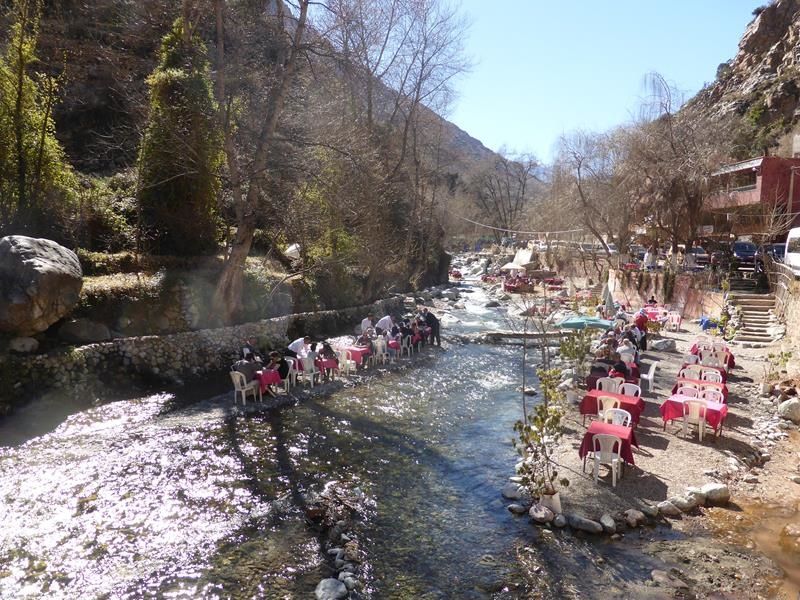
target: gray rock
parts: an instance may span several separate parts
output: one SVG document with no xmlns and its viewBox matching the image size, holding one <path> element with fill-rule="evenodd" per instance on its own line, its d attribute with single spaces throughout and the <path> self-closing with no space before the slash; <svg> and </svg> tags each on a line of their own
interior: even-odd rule
<svg viewBox="0 0 800 600">
<path fill-rule="evenodd" d="M 492 300 L 483 305 L 487 308 L 492 308 L 499 307 L 500 303 L 496 300 Z"/>
<path fill-rule="evenodd" d="M 604 531 L 609 534 L 613 534 L 616 533 L 616 525 L 615 521 L 612 516 L 606 513 L 601 516 L 600 521 Z"/>
<path fill-rule="evenodd" d="M 519 485 L 515 483 L 510 482 L 504 486 L 501 492 L 504 498 L 511 500 L 520 500 L 523 496 L 523 488 Z"/>
<path fill-rule="evenodd" d="M 702 506 L 706 504 L 707 500 L 706 495 L 700 488 L 694 487 L 688 487 L 686 494 L 687 496 L 691 495 L 695 498 L 697 506 Z"/>
<path fill-rule="evenodd" d="M 697 502 L 695 496 L 688 497 L 690 496 L 673 496 L 667 500 L 683 512 L 689 512 L 697 507 Z"/>
<path fill-rule="evenodd" d="M 519 515 L 524 514 L 529 510 L 524 506 L 517 503 L 513 503 L 507 507 L 510 512 Z"/>
<path fill-rule="evenodd" d="M 778 415 L 783 418 L 791 421 L 796 424 L 800 424 L 800 398 L 794 397 L 782 402 L 778 407 Z"/>
<path fill-rule="evenodd" d="M 789 479 L 791 479 L 791 481 L 797 484 L 800 484 L 800 476 L 793 476 Z"/>
<path fill-rule="evenodd" d="M 28 337 L 18 337 L 10 340 L 8 346 L 8 350 L 14 352 L 22 354 L 26 354 L 35 352 L 38 349 L 39 343 L 36 339 Z"/>
<path fill-rule="evenodd" d="M 603 533 L 603 527 L 599 522 L 576 515 L 570 515 L 566 518 L 569 524 L 573 529 L 584 531 L 589 533 L 598 534 Z"/>
<path fill-rule="evenodd" d="M 635 528 L 640 526 L 646 522 L 646 515 L 641 511 L 634 509 L 629 509 L 624 512 L 624 517 L 627 524 L 631 528 Z M 655 509 L 656 515 L 657 517 L 657 509 Z"/>
<path fill-rule="evenodd" d="M 80 344 L 107 341 L 111 339 L 111 333 L 109 329 L 106 325 L 92 321 L 88 319 L 81 318 L 66 322 L 59 328 L 58 333 L 60 338 L 68 342 Z"/>
<path fill-rule="evenodd" d="M 657 505 L 660 513 L 661 514 L 668 517 L 677 517 L 682 514 L 680 509 L 669 501 L 662 501 Z"/>
<path fill-rule="evenodd" d="M 548 523 L 554 520 L 555 516 L 552 510 L 537 503 L 532 506 L 529 511 L 530 517 L 536 522 L 541 524 Z"/>
<path fill-rule="evenodd" d="M 41 332 L 70 312 L 78 302 L 82 283 L 82 271 L 77 255 L 70 250 L 50 240 L 32 238 L 24 236 L 8 236 L 0 239 L 0 331 L 26 336 Z"/>
<path fill-rule="evenodd" d="M 711 505 L 716 506 L 723 506 L 729 503 L 730 499 L 730 491 L 727 485 L 720 483 L 715 483 L 708 483 L 701 487 L 701 491 L 706 495 L 706 502 Z"/>
<path fill-rule="evenodd" d="M 658 339 L 648 340 L 648 349 L 656 351 L 671 351 L 676 349 L 675 340 L 668 338 L 664 338 L 662 339 Z"/>
<path fill-rule="evenodd" d="M 566 517 L 562 514 L 557 514 L 559 515 L 556 515 L 552 522 L 553 525 L 558 528 L 562 528 L 566 526 L 567 522 L 567 521 Z"/>
<path fill-rule="evenodd" d="M 337 579 L 328 578 L 320 581 L 315 590 L 315 596 L 317 600 L 339 600 L 347 597 L 348 593 L 346 585 Z"/>
</svg>

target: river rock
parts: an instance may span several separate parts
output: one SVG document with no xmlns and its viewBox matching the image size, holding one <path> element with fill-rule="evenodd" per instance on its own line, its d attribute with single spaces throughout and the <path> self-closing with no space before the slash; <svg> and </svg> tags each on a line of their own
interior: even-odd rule
<svg viewBox="0 0 800 600">
<path fill-rule="evenodd" d="M 688 487 L 686 492 L 686 496 L 693 496 L 697 506 L 702 506 L 706 504 L 707 500 L 706 495 L 700 488 L 692 487 Z"/>
<path fill-rule="evenodd" d="M 800 525 L 790 523 L 783 528 L 780 534 L 779 545 L 785 550 L 796 553 L 800 551 Z"/>
<path fill-rule="evenodd" d="M 606 513 L 601 516 L 600 521 L 604 531 L 609 534 L 613 534 L 616 533 L 616 524 L 614 518 L 610 515 Z"/>
<path fill-rule="evenodd" d="M 783 418 L 791 421 L 796 424 L 800 424 L 800 399 L 794 397 L 780 403 L 778 407 L 778 415 Z"/>
<path fill-rule="evenodd" d="M 693 495 L 692 497 L 686 496 L 673 496 L 667 500 L 683 512 L 689 512 L 694 509 L 697 505 L 696 499 Z"/>
<path fill-rule="evenodd" d="M 111 334 L 109 328 L 105 325 L 88 319 L 80 318 L 65 322 L 58 330 L 59 337 L 64 340 L 71 343 L 81 344 L 107 341 L 111 339 Z"/>
<path fill-rule="evenodd" d="M 514 503 L 507 506 L 508 510 L 514 514 L 520 515 L 525 513 L 529 510 L 524 506 L 518 503 Z"/>
<path fill-rule="evenodd" d="M 659 514 L 659 510 L 657 506 L 652 505 L 648 504 L 642 504 L 641 511 L 647 516 L 651 518 L 657 518 Z"/>
<path fill-rule="evenodd" d="M 573 529 L 584 531 L 589 533 L 598 534 L 603 533 L 603 527 L 599 522 L 576 515 L 570 515 L 566 518 L 569 524 Z"/>
<path fill-rule="evenodd" d="M 32 238 L 24 236 L 8 236 L 0 239 L 0 331 L 26 336 L 41 332 L 70 312 L 77 303 L 82 285 L 82 271 L 77 255 L 70 250 L 50 240 Z"/>
<path fill-rule="evenodd" d="M 558 528 L 562 528 L 566 526 L 567 522 L 567 521 L 566 517 L 562 514 L 557 514 L 559 515 L 556 515 L 552 522 L 553 525 Z"/>
<path fill-rule="evenodd" d="M 35 352 L 38 349 L 39 343 L 36 339 L 29 337 L 18 337 L 10 340 L 8 346 L 8 350 L 14 352 L 22 354 L 26 354 Z"/>
<path fill-rule="evenodd" d="M 346 585 L 337 579 L 328 578 L 320 581 L 315 590 L 315 596 L 317 600 L 339 600 L 347 597 L 348 593 Z"/>
<path fill-rule="evenodd" d="M 675 340 L 667 338 L 659 339 L 648 340 L 648 349 L 656 351 L 672 351 L 676 349 Z"/>
<path fill-rule="evenodd" d="M 662 501 L 657 505 L 660 513 L 661 514 L 668 517 L 677 517 L 681 515 L 681 510 L 676 506 L 669 501 Z"/>
<path fill-rule="evenodd" d="M 730 491 L 727 485 L 720 483 L 708 483 L 701 487 L 701 491 L 705 494 L 707 503 L 713 506 L 723 506 L 728 504 L 730 500 Z"/>
<path fill-rule="evenodd" d="M 534 521 L 541 524 L 548 523 L 554 520 L 555 516 L 552 510 L 537 503 L 530 508 L 529 515 Z"/>
<path fill-rule="evenodd" d="M 499 307 L 500 303 L 496 300 L 492 300 L 483 305 L 487 308 L 492 308 Z"/>
<path fill-rule="evenodd" d="M 504 498 L 511 500 L 520 500 L 523 496 L 523 487 L 515 483 L 506 483 L 501 492 Z"/>
<path fill-rule="evenodd" d="M 624 517 L 627 525 L 631 528 L 635 528 L 640 526 L 646 522 L 646 517 L 644 513 L 638 510 L 634 509 L 629 509 L 624 512 Z"/>
</svg>

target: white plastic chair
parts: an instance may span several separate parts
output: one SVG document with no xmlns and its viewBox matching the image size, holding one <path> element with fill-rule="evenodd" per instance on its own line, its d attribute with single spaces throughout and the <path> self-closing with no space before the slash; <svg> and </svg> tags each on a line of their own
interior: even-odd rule
<svg viewBox="0 0 800 600">
<path fill-rule="evenodd" d="M 629 363 L 633 363 L 635 360 L 635 354 L 630 352 L 621 352 L 620 355 L 620 359 L 622 362 Z"/>
<path fill-rule="evenodd" d="M 315 381 L 321 374 L 317 368 L 313 357 L 304 357 L 300 360 L 302 361 L 303 370 L 301 374 L 304 379 L 310 387 L 314 388 Z"/>
<path fill-rule="evenodd" d="M 722 384 L 722 375 L 718 371 L 711 369 L 707 369 L 702 372 L 702 380 L 707 382 L 718 383 Z"/>
<path fill-rule="evenodd" d="M 694 365 L 698 364 L 700 358 L 696 355 L 690 354 L 684 357 L 684 362 L 688 364 L 689 365 Z"/>
<path fill-rule="evenodd" d="M 296 358 L 289 356 L 284 356 L 284 358 L 287 362 L 289 366 L 289 370 L 286 378 L 284 382 L 286 392 L 288 393 L 290 387 L 295 386 L 297 382 L 297 378 L 300 372 L 297 367 Z"/>
<path fill-rule="evenodd" d="M 724 396 L 722 392 L 718 390 L 714 389 L 705 389 L 700 392 L 698 397 L 703 400 L 720 404 L 724 403 Z"/>
<path fill-rule="evenodd" d="M 621 404 L 620 400 L 616 398 L 604 396 L 600 396 L 597 401 L 598 406 L 598 410 L 597 412 L 598 416 L 601 421 L 605 420 L 605 413 L 607 410 L 620 408 Z"/>
<path fill-rule="evenodd" d="M 626 410 L 618 408 L 610 408 L 604 411 L 603 422 L 609 422 L 615 425 L 621 425 L 627 427 L 631 427 L 632 417 L 630 412 Z"/>
<path fill-rule="evenodd" d="M 689 400 L 684 403 L 683 426 L 683 436 L 686 437 L 689 424 L 697 425 L 698 429 L 699 441 L 702 441 L 704 436 L 706 404 L 701 400 Z"/>
<path fill-rule="evenodd" d="M 413 351 L 413 347 L 411 343 L 411 339 L 410 336 L 403 336 L 401 343 L 400 355 L 402 358 L 404 351 L 410 358 Z"/>
<path fill-rule="evenodd" d="M 358 367 L 352 357 L 352 353 L 350 351 L 341 349 L 337 352 L 338 364 L 337 370 L 341 375 L 342 371 L 347 376 Z"/>
<path fill-rule="evenodd" d="M 675 332 L 679 332 L 681 327 L 682 319 L 681 314 L 673 311 L 668 313 L 667 320 L 667 329 Z"/>
<path fill-rule="evenodd" d="M 716 353 L 710 352 L 700 352 L 700 365 L 705 366 L 718 367 L 718 368 L 723 366 L 722 362 L 719 357 Z"/>
<path fill-rule="evenodd" d="M 715 342 L 710 345 L 713 352 L 727 352 L 728 348 L 726 344 L 722 342 Z"/>
<path fill-rule="evenodd" d="M 604 434 L 595 434 L 592 439 L 594 466 L 593 472 L 595 483 L 598 482 L 600 465 L 608 465 L 612 474 L 612 487 L 615 487 L 618 475 L 621 477 L 621 455 L 622 439 L 616 436 Z"/>
<path fill-rule="evenodd" d="M 700 395 L 700 390 L 690 384 L 684 384 L 679 387 L 678 388 L 676 393 L 679 395 L 696 398 Z"/>
<path fill-rule="evenodd" d="M 635 384 L 626 382 L 621 385 L 618 393 L 628 396 L 634 396 L 638 397 L 641 396 L 641 390 L 640 386 Z"/>
<path fill-rule="evenodd" d="M 596 385 L 596 389 L 603 391 L 614 393 L 618 392 L 620 384 L 618 378 L 602 377 L 597 380 Z"/>
<path fill-rule="evenodd" d="M 644 382 L 647 382 L 647 387 L 650 391 L 654 391 L 655 387 L 655 374 L 658 363 L 658 361 L 654 361 L 656 362 L 651 363 L 649 371 L 645 374 L 641 374 L 640 379 L 640 385 L 644 384 Z"/>
<path fill-rule="evenodd" d="M 382 337 L 378 337 L 373 343 L 375 352 L 372 357 L 374 362 L 376 363 L 379 361 L 384 365 L 390 357 L 386 340 Z"/>
<path fill-rule="evenodd" d="M 258 380 L 246 381 L 244 374 L 237 371 L 231 371 L 230 374 L 234 387 L 234 404 L 236 404 L 238 395 L 241 394 L 243 406 L 246 405 L 246 395 L 252 393 L 254 401 L 255 401 L 257 393 L 259 400 L 263 402 L 260 383 Z"/>
</svg>

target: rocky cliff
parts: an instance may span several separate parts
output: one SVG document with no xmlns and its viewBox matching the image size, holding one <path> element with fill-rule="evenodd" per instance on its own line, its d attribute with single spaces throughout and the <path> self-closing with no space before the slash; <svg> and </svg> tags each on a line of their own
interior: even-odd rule
<svg viewBox="0 0 800 600">
<path fill-rule="evenodd" d="M 717 120 L 728 121 L 735 127 L 742 127 L 742 139 L 750 140 L 748 151 L 778 143 L 784 135 L 792 133 L 800 117 L 800 0 L 775 0 L 755 10 L 754 18 L 745 30 L 735 57 L 718 67 L 716 80 L 696 95 L 686 106 L 686 110 Z"/>
</svg>

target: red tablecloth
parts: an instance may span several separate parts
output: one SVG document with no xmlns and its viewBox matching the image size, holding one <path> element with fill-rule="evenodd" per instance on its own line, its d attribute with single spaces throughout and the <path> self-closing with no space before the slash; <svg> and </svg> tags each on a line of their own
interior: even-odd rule
<svg viewBox="0 0 800 600">
<path fill-rule="evenodd" d="M 649 320 L 653 321 L 657 321 L 666 317 L 667 313 L 666 309 L 658 307 L 645 307 L 643 309 Z"/>
<path fill-rule="evenodd" d="M 632 428 L 595 421 L 590 424 L 583 438 L 579 453 L 580 458 L 586 456 L 589 452 L 593 451 L 592 441 L 595 434 L 607 434 L 619 437 L 622 441 L 622 446 L 620 450 L 620 456 L 628 464 L 635 465 L 632 450 L 632 446 L 639 447 L 635 434 Z"/>
<path fill-rule="evenodd" d="M 400 342 L 394 339 L 388 341 L 388 347 L 392 349 L 397 350 L 399 351 L 401 347 Z"/>
<path fill-rule="evenodd" d="M 334 369 L 338 368 L 338 360 L 330 358 L 324 359 L 320 358 L 315 361 L 315 365 L 317 369 L 323 372 L 328 369 Z"/>
<path fill-rule="evenodd" d="M 263 393 L 269 385 L 280 385 L 282 382 L 279 372 L 277 370 L 269 369 L 264 369 L 260 371 L 257 371 L 256 376 L 260 383 L 261 391 Z"/>
<path fill-rule="evenodd" d="M 601 396 L 606 396 L 618 399 L 620 402 L 620 408 L 631 413 L 632 421 L 633 424 L 638 424 L 640 416 L 645 407 L 644 401 L 641 397 L 629 396 L 602 391 L 594 389 L 587 392 L 580 404 L 580 414 L 596 415 L 598 411 L 598 398 Z"/>
<path fill-rule="evenodd" d="M 681 370 L 687 367 L 693 366 L 697 366 L 703 369 L 711 369 L 715 370 L 720 373 L 723 383 L 727 383 L 727 373 L 726 369 L 718 367 L 714 367 L 702 365 L 692 365 L 688 363 L 683 363 Z"/>
<path fill-rule="evenodd" d="M 693 400 L 693 398 L 679 395 L 672 395 L 661 405 L 660 409 L 665 425 L 669 421 L 683 418 L 684 410 L 684 403 L 688 400 Z M 705 410 L 706 423 L 716 431 L 723 423 L 728 411 L 727 405 L 723 403 L 706 402 L 706 412 Z"/>
<path fill-rule="evenodd" d="M 729 353 L 729 357 L 727 363 L 727 368 L 730 369 L 734 368 L 735 364 L 735 358 L 733 354 L 727 346 L 725 351 Z M 690 354 L 695 355 L 699 355 L 699 345 L 696 341 L 690 349 Z"/>
<path fill-rule="evenodd" d="M 352 359 L 357 365 L 363 364 L 365 357 L 369 356 L 371 353 L 370 349 L 366 347 L 361 347 L 354 346 L 350 347 L 346 347 L 342 348 L 342 349 L 351 353 Z"/>
<path fill-rule="evenodd" d="M 626 364 L 629 370 L 629 375 L 625 382 L 639 384 L 640 374 L 639 366 L 632 362 Z M 609 376 L 606 374 L 605 374 L 598 371 L 591 373 L 585 378 L 585 382 L 587 389 L 594 389 L 596 386 L 597 379 Z"/>
<path fill-rule="evenodd" d="M 695 379 L 685 378 L 678 378 L 672 390 L 672 394 L 676 394 L 678 389 L 682 384 L 687 383 L 705 386 L 718 390 L 722 393 L 725 403 L 727 403 L 728 393 L 727 385 L 721 383 L 709 382 Z"/>
</svg>

